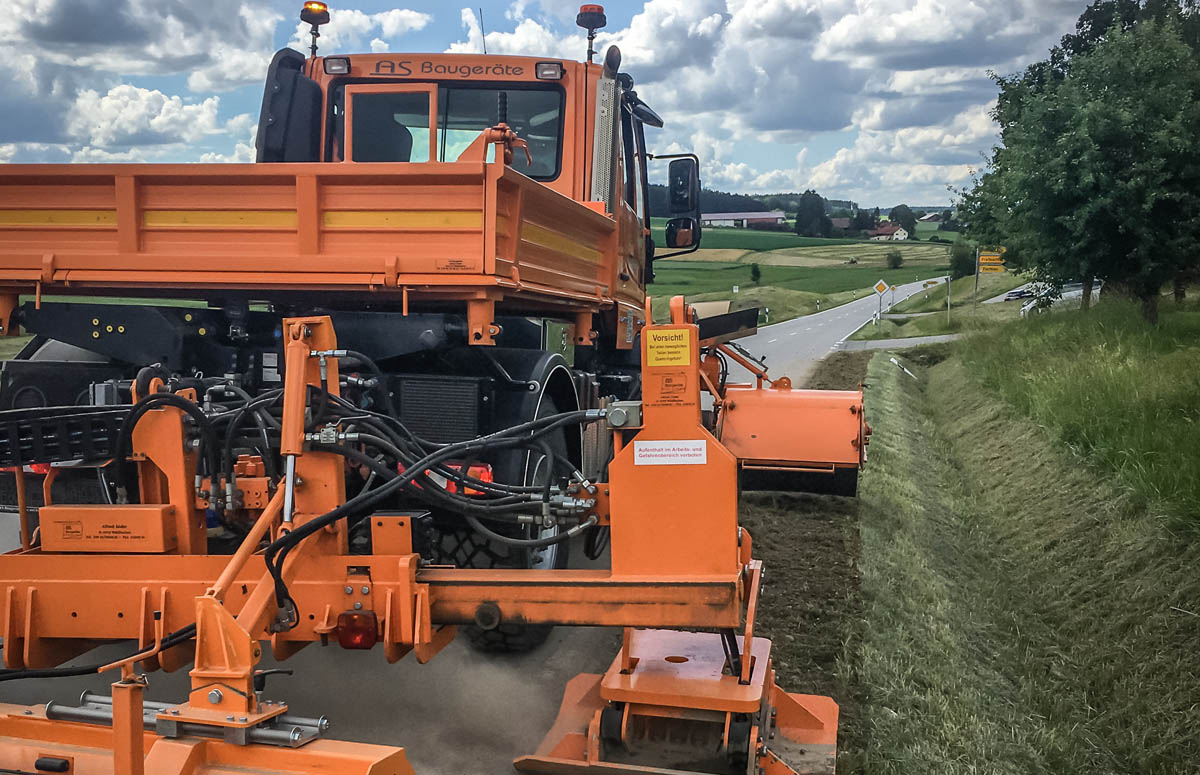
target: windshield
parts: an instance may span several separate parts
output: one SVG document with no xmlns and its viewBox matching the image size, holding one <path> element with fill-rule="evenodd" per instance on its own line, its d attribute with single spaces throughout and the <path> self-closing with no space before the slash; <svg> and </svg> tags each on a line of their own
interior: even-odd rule
<svg viewBox="0 0 1200 775">
<path fill-rule="evenodd" d="M 429 99 L 425 92 L 370 92 L 354 94 L 352 98 L 352 160 L 359 162 L 424 162 L 429 160 Z M 512 168 L 537 180 L 552 180 L 558 176 L 563 116 L 563 96 L 558 88 L 509 89 L 503 89 L 508 99 L 508 124 L 528 145 L 534 164 L 528 165 L 524 153 L 514 153 Z M 438 116 L 436 154 L 438 161 L 455 161 L 478 137 L 480 132 L 498 123 L 498 99 L 501 89 L 447 86 L 438 90 Z"/>
<path fill-rule="evenodd" d="M 557 176 L 562 119 L 562 97 L 558 89 L 505 89 L 508 100 L 508 124 L 520 138 L 527 142 L 534 163 L 529 166 L 523 153 L 514 153 L 512 168 L 534 179 L 548 180 Z M 439 92 L 438 159 L 453 161 L 476 139 L 481 131 L 495 125 L 498 120 L 498 96 L 502 90 L 495 88 L 449 87 Z"/>
</svg>

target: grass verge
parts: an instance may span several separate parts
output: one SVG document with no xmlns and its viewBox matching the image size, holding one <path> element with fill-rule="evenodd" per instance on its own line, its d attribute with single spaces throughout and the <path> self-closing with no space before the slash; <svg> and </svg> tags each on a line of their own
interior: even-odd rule
<svg viewBox="0 0 1200 775">
<path fill-rule="evenodd" d="M 874 432 L 859 502 L 862 621 L 851 633 L 839 671 L 859 712 L 844 733 L 839 772 L 878 775 L 921 773 L 1076 773 L 1161 775 L 1200 771 L 1200 691 L 1194 645 L 1200 636 L 1195 600 L 1200 598 L 1200 542 L 1178 535 L 1117 490 L 1097 478 L 1043 428 L 1022 417 L 978 384 L 957 359 L 933 366 L 918 352 L 901 358 L 919 377 L 912 379 L 879 354 L 870 363 L 867 407 Z"/>
<path fill-rule="evenodd" d="M 976 337 L 962 353 L 966 365 L 987 385 L 1035 421 L 1052 429 L 1059 440 L 1097 463 L 1103 475 L 1112 476 L 1150 507 L 1181 518 L 1200 529 L 1200 443 L 1195 439 L 1200 422 L 1200 304 L 1164 305 L 1159 326 L 1145 325 L 1136 306 L 1109 299 L 1087 313 L 1068 311 L 1036 316 L 1016 326 L 1005 326 Z"/>
<path fill-rule="evenodd" d="M 976 310 L 964 309 L 951 312 L 949 323 L 944 312 L 921 315 L 898 319 L 884 319 L 877 323 L 869 323 L 850 336 L 850 340 L 875 340 L 905 338 L 987 330 L 1005 322 L 1018 320 L 1021 301 L 980 305 Z"/>
<path fill-rule="evenodd" d="M 945 311 L 946 307 L 945 285 L 939 284 L 896 304 L 892 311 L 898 313 L 911 313 Z M 989 299 L 1026 283 L 1028 279 L 1006 272 L 980 275 L 979 284 L 979 302 Z M 975 276 L 969 276 L 953 280 L 951 284 L 951 308 L 973 304 L 975 292 Z"/>
</svg>

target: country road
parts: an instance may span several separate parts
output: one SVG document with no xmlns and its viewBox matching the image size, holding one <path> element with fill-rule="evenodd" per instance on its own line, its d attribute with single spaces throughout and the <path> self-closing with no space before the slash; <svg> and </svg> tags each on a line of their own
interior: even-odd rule
<svg viewBox="0 0 1200 775">
<path fill-rule="evenodd" d="M 764 358 L 772 376 L 789 376 L 795 385 L 802 384 L 815 364 L 824 357 L 879 311 L 879 301 L 871 292 L 868 296 L 828 310 L 760 328 L 756 335 L 738 341 L 756 357 Z M 922 290 L 923 281 L 897 286 L 894 296 L 895 304 Z M 734 365 L 731 379 L 746 380 L 748 372 Z M 883 311 L 887 311 L 893 295 L 890 291 L 884 295 Z"/>
</svg>

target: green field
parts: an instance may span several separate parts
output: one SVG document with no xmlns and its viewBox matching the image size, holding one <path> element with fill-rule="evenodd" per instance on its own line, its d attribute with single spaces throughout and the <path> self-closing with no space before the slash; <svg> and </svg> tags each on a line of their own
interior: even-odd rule
<svg viewBox="0 0 1200 775">
<path fill-rule="evenodd" d="M 856 240 L 802 237 L 792 232 L 761 231 L 750 229 L 705 227 L 702 232 L 702 247 L 708 249 L 774 250 L 780 248 L 855 244 Z M 665 245 L 664 227 L 652 224 L 652 235 L 656 244 L 660 246 Z M 668 248 L 659 248 L 660 253 L 668 252 Z M 652 219 L 652 223 L 662 219 Z"/>
<path fill-rule="evenodd" d="M 845 264 L 847 247 L 832 247 L 792 249 L 786 252 L 753 253 L 735 262 L 724 261 L 672 259 L 654 263 L 656 278 L 646 289 L 655 299 L 655 318 L 664 319 L 668 298 L 683 294 L 688 302 L 730 300 L 734 310 L 750 307 L 770 308 L 770 322 L 777 322 L 816 311 L 838 305 L 871 293 L 870 287 L 880 279 L 893 285 L 945 275 L 945 249 L 899 243 L 904 251 L 912 251 L 912 260 L 899 269 L 886 270 L 883 257 L 887 250 L 862 251 L 877 246 L 857 244 L 852 247 L 859 256 L 859 264 Z M 761 278 L 757 286 L 750 281 L 753 263 L 759 264 Z M 830 257 L 830 251 L 844 251 L 841 259 Z M 805 256 L 808 251 L 815 251 L 819 256 Z M 736 295 L 732 290 L 735 285 L 740 289 Z"/>
</svg>

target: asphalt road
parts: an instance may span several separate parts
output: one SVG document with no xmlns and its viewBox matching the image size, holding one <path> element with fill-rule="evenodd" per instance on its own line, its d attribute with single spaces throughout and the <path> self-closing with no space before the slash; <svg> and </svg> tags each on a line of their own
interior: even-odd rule
<svg viewBox="0 0 1200 775">
<path fill-rule="evenodd" d="M 756 335 L 737 341 L 757 357 L 764 357 L 772 377 L 789 376 L 795 385 L 802 384 L 816 364 L 865 323 L 880 311 L 879 299 L 871 292 L 868 296 L 828 310 L 760 328 Z M 894 294 L 890 291 L 884 295 L 882 308 L 885 314 L 892 303 L 898 303 L 923 289 L 923 281 L 898 286 Z M 736 381 L 748 379 L 748 372 L 734 365 L 730 378 Z"/>
<path fill-rule="evenodd" d="M 266 697 L 286 701 L 297 715 L 330 717 L 331 737 L 405 747 L 415 770 L 426 775 L 496 775 L 512 773 L 511 758 L 534 750 L 555 719 L 565 683 L 579 672 L 604 672 L 620 646 L 619 630 L 608 628 L 557 628 L 545 645 L 530 654 L 510 656 L 478 655 L 460 638 L 428 664 L 418 665 L 411 655 L 393 665 L 387 665 L 380 650 L 349 652 L 334 646 L 311 645 L 280 666 L 295 669 L 295 677 L 277 676 L 270 680 Z M 839 307 L 760 329 L 757 335 L 741 341 L 753 354 L 766 357 L 773 375 L 788 375 L 799 384 L 814 364 L 877 312 L 879 303 L 873 295 Z M 50 699 L 74 704 L 84 689 L 108 693 L 114 676 L 15 681 L 0 684 L 0 701 L 41 705 Z M 187 696 L 188 676 L 185 672 L 151 674 L 147 699 L 182 702 Z M 0 520 L 0 550 L 18 546 L 15 517 Z M 84 664 L 129 652 L 128 644 L 107 646 L 78 660 Z M 921 282 L 897 287 L 896 303 L 921 288 Z M 259 667 L 274 667 L 269 657 Z"/>
</svg>

